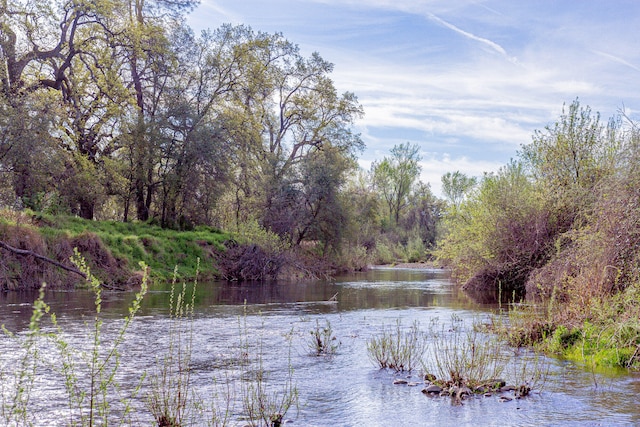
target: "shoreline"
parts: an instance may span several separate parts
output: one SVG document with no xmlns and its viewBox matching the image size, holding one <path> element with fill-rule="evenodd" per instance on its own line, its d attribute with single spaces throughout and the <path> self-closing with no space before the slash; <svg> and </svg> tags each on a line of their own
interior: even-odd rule
<svg viewBox="0 0 640 427">
<path fill-rule="evenodd" d="M 374 268 L 378 267 L 389 268 L 415 269 L 439 269 L 442 267 L 437 266 L 434 262 L 401 262 L 399 263 L 386 264 L 376 265 L 371 266 Z"/>
</svg>

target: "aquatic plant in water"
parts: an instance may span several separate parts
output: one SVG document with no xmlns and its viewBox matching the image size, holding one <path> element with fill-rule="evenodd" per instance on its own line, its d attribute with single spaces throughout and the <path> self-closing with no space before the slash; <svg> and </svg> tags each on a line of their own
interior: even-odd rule
<svg viewBox="0 0 640 427">
<path fill-rule="evenodd" d="M 426 335 L 419 328 L 418 322 L 414 322 L 407 330 L 403 329 L 401 323 L 400 319 L 397 319 L 395 328 L 390 329 L 384 326 L 381 333 L 370 338 L 367 343 L 367 349 L 368 355 L 371 361 L 382 369 L 388 368 L 398 372 L 403 371 L 411 371 L 420 364 L 427 347 L 427 342 Z"/>
<path fill-rule="evenodd" d="M 308 345 L 312 353 L 317 356 L 331 356 L 335 354 L 340 344 L 335 335 L 329 321 L 325 319 L 326 325 L 322 328 L 317 319 L 315 328 L 310 331 L 311 339 Z"/>
</svg>

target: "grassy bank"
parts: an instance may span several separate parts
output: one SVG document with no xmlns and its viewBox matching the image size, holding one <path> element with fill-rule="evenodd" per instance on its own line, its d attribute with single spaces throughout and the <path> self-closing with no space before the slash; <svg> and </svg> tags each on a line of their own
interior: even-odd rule
<svg viewBox="0 0 640 427">
<path fill-rule="evenodd" d="M 217 272 L 214 257 L 214 252 L 223 248 L 222 243 L 230 238 L 228 234 L 209 227 L 197 227 L 191 231 L 179 231 L 164 229 L 147 223 L 104 221 L 91 221 L 69 216 L 54 216 L 30 212 L 0 211 L 0 240 L 18 249 L 28 250 L 66 265 L 76 246 L 85 258 L 97 276 L 106 283 L 120 286 L 135 283 L 140 274 L 138 265 L 140 261 L 151 267 L 155 279 L 168 279 L 173 273 L 173 269 L 177 264 L 179 277 L 188 279 L 196 269 L 197 259 L 201 259 L 200 272 L 202 277 L 213 277 Z M 34 260 L 31 256 L 16 255 L 3 250 L 3 257 L 0 263 L 0 286 L 5 289 L 37 288 L 43 280 L 51 287 L 67 287 L 79 284 L 82 279 L 48 263 Z"/>
<path fill-rule="evenodd" d="M 511 310 L 508 325 L 502 329 L 513 346 L 532 346 L 541 351 L 579 363 L 591 370 L 595 370 L 611 368 L 640 369 L 640 286 L 634 283 L 619 293 L 566 301 L 558 301 L 553 298 L 535 305 L 531 305 Z"/>
</svg>

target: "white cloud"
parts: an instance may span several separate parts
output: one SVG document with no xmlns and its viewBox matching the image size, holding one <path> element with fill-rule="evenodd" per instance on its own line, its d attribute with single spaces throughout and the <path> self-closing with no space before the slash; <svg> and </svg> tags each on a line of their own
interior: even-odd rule
<svg viewBox="0 0 640 427">
<path fill-rule="evenodd" d="M 622 58 L 616 56 L 608 53 L 597 50 L 594 50 L 593 52 L 605 58 L 610 60 L 624 65 L 636 71 L 640 71 L 640 67 L 637 66 L 630 63 Z"/>
<path fill-rule="evenodd" d="M 505 164 L 501 162 L 477 161 L 464 156 L 453 157 L 448 153 L 427 153 L 424 157 L 420 164 L 422 168 L 421 179 L 424 182 L 429 182 L 432 190 L 436 196 L 443 197 L 442 190 L 441 178 L 445 173 L 450 172 L 460 171 L 470 177 L 477 177 L 479 180 L 485 173 L 496 172 Z"/>
</svg>

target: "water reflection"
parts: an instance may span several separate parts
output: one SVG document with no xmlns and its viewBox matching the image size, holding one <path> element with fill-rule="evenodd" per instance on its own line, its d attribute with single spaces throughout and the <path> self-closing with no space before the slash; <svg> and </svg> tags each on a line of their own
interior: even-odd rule
<svg viewBox="0 0 640 427">
<path fill-rule="evenodd" d="M 253 283 L 215 282 L 199 283 L 196 288 L 195 299 L 195 311 L 201 314 L 209 313 L 212 307 L 224 305 L 270 306 L 269 310 L 281 307 L 306 304 L 315 307 L 320 312 L 380 309 L 398 309 L 416 307 L 445 307 L 461 309 L 477 309 L 483 307 L 474 302 L 450 282 L 448 272 L 440 269 L 406 269 L 377 268 L 366 271 L 338 277 L 330 281 L 312 281 Z M 87 290 L 65 291 L 48 290 L 44 300 L 51 306 L 53 311 L 63 318 L 79 318 L 93 315 L 95 308 L 94 295 Z M 0 293 L 0 323 L 15 332 L 27 328 L 31 314 L 31 305 L 37 296 L 35 292 Z M 141 315 L 167 314 L 171 283 L 154 283 L 143 301 Z M 122 292 L 104 291 L 102 295 L 103 314 L 108 317 L 122 317 L 128 313 L 128 307 L 134 297 L 134 292 Z M 325 304 L 337 294 L 337 304 Z M 187 284 L 186 294 L 191 296 L 192 284 Z"/>
</svg>

